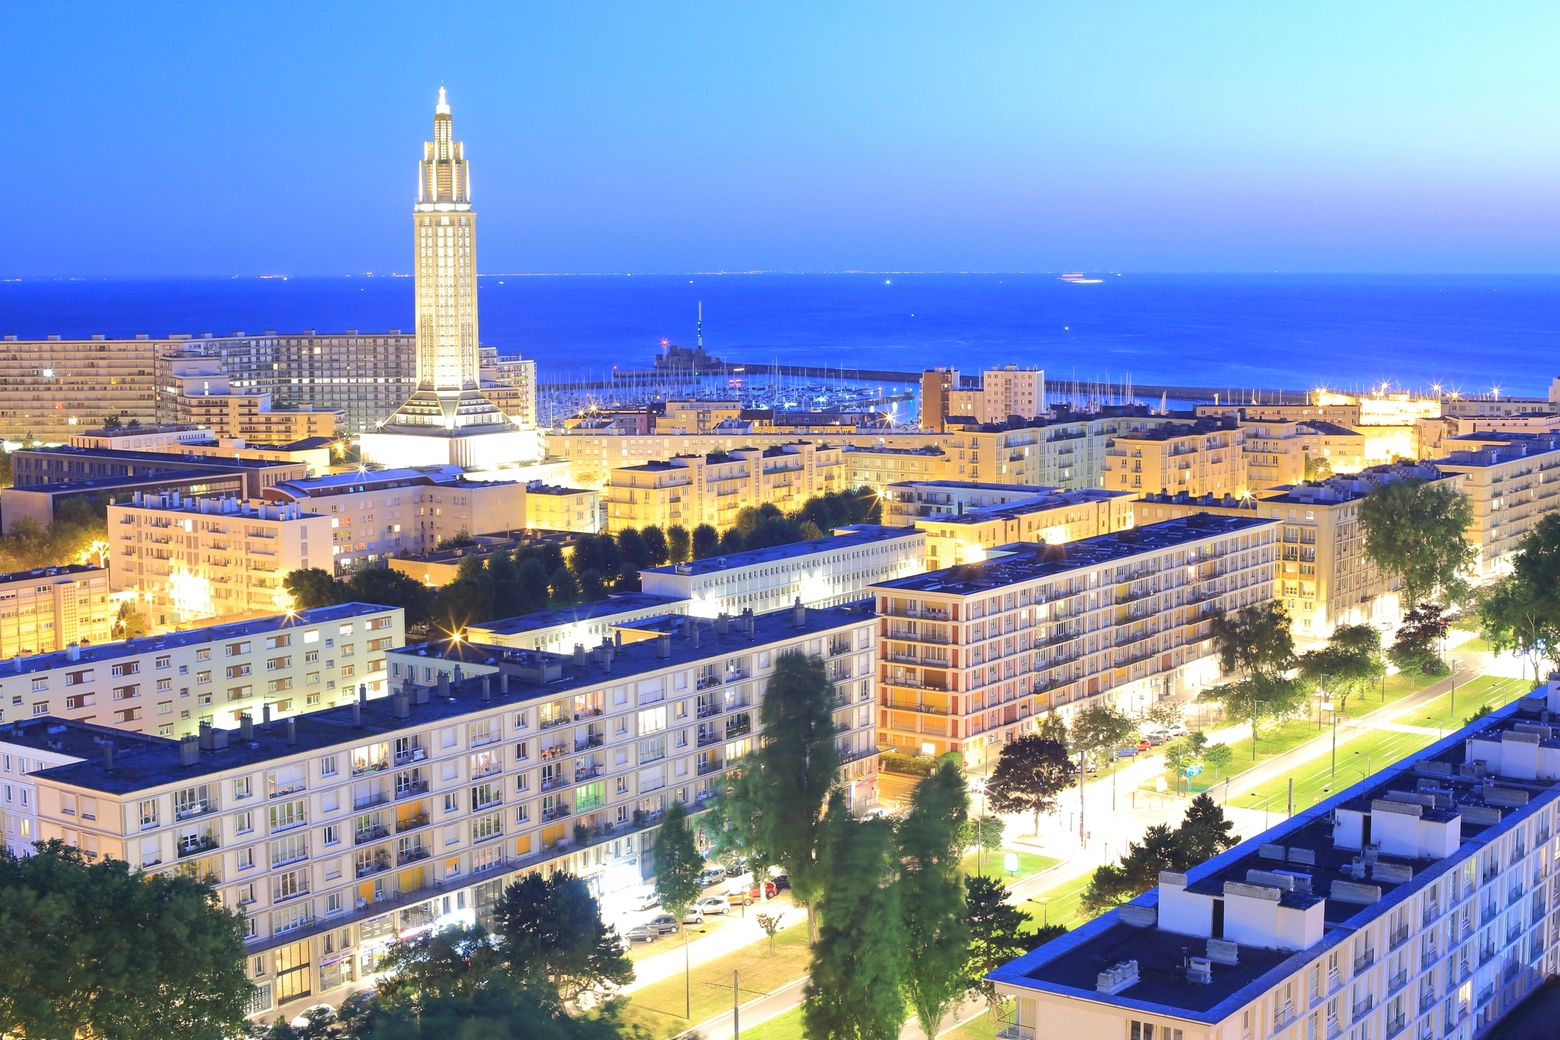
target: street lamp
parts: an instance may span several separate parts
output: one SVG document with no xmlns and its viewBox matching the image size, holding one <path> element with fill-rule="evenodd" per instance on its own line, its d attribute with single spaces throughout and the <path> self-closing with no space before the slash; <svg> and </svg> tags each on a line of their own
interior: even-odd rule
<svg viewBox="0 0 1560 1040">
<path fill-rule="evenodd" d="M 1371 770 L 1370 766 L 1371 762 L 1371 753 L 1359 751 L 1355 751 L 1355 755 L 1358 756 L 1363 754 L 1366 760 L 1366 766 L 1364 775 L 1367 779 L 1371 774 Z"/>
<path fill-rule="evenodd" d="M 1049 897 L 1042 896 L 1030 898 L 1027 902 L 1036 903 L 1042 906 L 1043 918 L 1043 927 L 1048 927 L 1048 907 Z"/>
</svg>

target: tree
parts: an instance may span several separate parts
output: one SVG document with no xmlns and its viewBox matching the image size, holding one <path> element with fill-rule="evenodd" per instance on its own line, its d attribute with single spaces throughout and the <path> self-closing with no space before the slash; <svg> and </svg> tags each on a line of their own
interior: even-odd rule
<svg viewBox="0 0 1560 1040">
<path fill-rule="evenodd" d="M 687 822 L 686 807 L 680 802 L 674 802 L 666 811 L 654 838 L 653 847 L 654 866 L 656 871 L 655 889 L 665 910 L 681 920 L 699 897 L 701 890 L 700 880 L 703 868 L 703 859 Z"/>
<path fill-rule="evenodd" d="M 1219 654 L 1221 670 L 1226 674 L 1244 672 L 1242 678 L 1215 688 L 1209 695 L 1222 701 L 1230 715 L 1250 723 L 1252 736 L 1252 759 L 1256 758 L 1260 724 L 1266 720 L 1286 718 L 1298 710 L 1305 699 L 1301 684 L 1288 676 L 1295 663 L 1293 636 L 1287 615 L 1281 603 L 1275 600 L 1247 606 L 1232 615 L 1221 611 L 1214 614 L 1211 630 Z"/>
<path fill-rule="evenodd" d="M 1040 719 L 1036 732 L 1038 736 L 1057 742 L 1065 748 L 1070 748 L 1070 736 L 1066 722 L 1056 711 L 1047 711 Z"/>
<path fill-rule="evenodd" d="M 346 586 L 334 578 L 330 572 L 320 568 L 300 568 L 288 572 L 283 579 L 283 588 L 291 597 L 295 608 L 301 610 L 332 605 L 343 602 L 346 597 Z"/>
<path fill-rule="evenodd" d="M 1222 777 L 1224 771 L 1230 764 L 1233 758 L 1233 749 L 1223 742 L 1210 745 L 1203 753 L 1203 761 L 1217 770 L 1219 776 Z"/>
<path fill-rule="evenodd" d="M 1021 932 L 1027 916 L 1007 901 L 1007 890 L 1000 880 L 991 877 L 966 876 L 964 880 L 966 915 L 965 919 L 969 940 L 965 982 L 966 988 L 980 991 L 993 1005 L 997 999 L 995 984 L 983 978 L 986 974 L 1028 951 L 1030 946 Z"/>
<path fill-rule="evenodd" d="M 1149 707 L 1144 716 L 1149 722 L 1166 729 L 1182 722 L 1183 716 L 1182 706 L 1177 702 L 1172 700 L 1160 700 Z"/>
<path fill-rule="evenodd" d="M 668 542 L 665 535 L 659 527 L 652 525 L 641 529 L 640 534 L 645 544 L 648 560 L 650 566 L 658 566 L 666 564 L 669 558 Z"/>
<path fill-rule="evenodd" d="M 507 888 L 494 911 L 510 978 L 536 992 L 550 993 L 568 1002 L 587 989 L 624 985 L 633 979 L 633 969 L 616 929 L 602 922 L 597 901 L 591 896 L 585 882 L 568 872 L 557 872 L 546 878 L 529 872 Z"/>
<path fill-rule="evenodd" d="M 1116 748 L 1131 738 L 1135 738 L 1137 731 L 1135 722 L 1122 711 L 1102 698 L 1075 714 L 1071 728 L 1072 749 L 1078 756 L 1079 822 L 1079 835 L 1086 834 L 1084 822 L 1084 792 L 1087 773 L 1086 762 L 1089 756 L 1102 754 L 1113 755 Z"/>
<path fill-rule="evenodd" d="M 1329 459 L 1324 456 L 1314 456 L 1307 454 L 1305 459 L 1303 479 L 1308 482 L 1323 481 L 1334 474 Z"/>
<path fill-rule="evenodd" d="M 406 1000 L 418 1003 L 446 998 L 469 998 L 480 988 L 491 983 L 503 971 L 503 959 L 499 951 L 499 940 L 480 925 L 470 927 L 456 926 L 427 931 L 391 944 L 379 966 L 383 976 L 378 985 L 378 994 L 392 1001 Z"/>
<path fill-rule="evenodd" d="M 696 560 L 708 558 L 715 555 L 719 550 L 719 534 L 714 527 L 708 524 L 700 524 L 695 527 L 692 533 L 691 548 L 692 558 Z"/>
<path fill-rule="evenodd" d="M 352 598 L 363 602 L 403 607 L 405 614 L 405 622 L 408 627 L 427 623 L 433 614 L 435 592 L 408 574 L 386 567 L 369 567 L 354 573 L 346 584 L 346 591 Z"/>
<path fill-rule="evenodd" d="M 904 979 L 905 992 L 926 1037 L 935 1037 L 950 1005 L 967 989 L 969 937 L 960 868 L 969 798 L 963 774 L 955 763 L 945 760 L 934 774 L 920 782 L 912 791 L 909 811 L 896 827 L 900 869 L 899 894 L 906 959 Z"/>
<path fill-rule="evenodd" d="M 675 564 L 688 561 L 690 557 L 690 537 L 688 531 L 680 525 L 673 524 L 666 531 L 666 541 L 668 552 L 668 562 Z"/>
<path fill-rule="evenodd" d="M 617 537 L 619 548 L 625 560 L 633 567 L 641 570 L 652 566 L 649 548 L 644 537 L 635 528 L 626 528 L 618 532 Z"/>
<path fill-rule="evenodd" d="M 1408 612 L 1398 630 L 1393 644 L 1388 653 L 1394 664 L 1405 674 L 1412 676 L 1448 674 L 1449 668 L 1441 657 L 1442 642 L 1450 625 L 1440 605 L 1425 603 Z"/>
<path fill-rule="evenodd" d="M 1305 699 L 1304 689 L 1301 683 L 1281 677 L 1271 678 L 1249 675 L 1243 678 L 1212 688 L 1207 695 L 1222 701 L 1229 715 L 1247 722 L 1251 728 L 1251 758 L 1256 759 L 1260 728 L 1265 722 L 1281 720 L 1292 716 L 1303 707 Z"/>
<path fill-rule="evenodd" d="M 43 1040 L 84 1035 L 147 1040 L 176 1036 L 193 1040 L 218 1040 L 241 1032 L 253 986 L 247 981 L 243 915 L 225 909 L 213 889 L 187 876 L 132 872 L 126 862 L 110 858 L 89 862 L 81 852 L 56 839 L 38 843 L 36 856 L 17 857 L 0 845 L 0 1013 L 0 1033 Z"/>
<path fill-rule="evenodd" d="M 1180 795 L 1180 786 L 1186 769 L 1195 764 L 1197 757 L 1186 740 L 1180 739 L 1168 743 L 1163 750 L 1163 757 L 1166 768 L 1174 778 L 1176 794 Z"/>
<path fill-rule="evenodd" d="M 1560 513 L 1544 516 L 1520 542 L 1514 555 L 1512 572 L 1486 591 L 1479 601 L 1478 612 L 1484 637 L 1494 651 L 1512 650 L 1516 654 L 1527 658 L 1534 672 L 1535 684 L 1543 678 L 1545 661 L 1554 661 L 1560 652 Z"/>
<path fill-rule="evenodd" d="M 764 745 L 753 755 L 759 777 L 755 789 L 764 858 L 783 867 L 790 876 L 795 901 L 810 906 L 822 890 L 823 875 L 817 859 L 826 801 L 836 782 L 841 763 L 833 720 L 834 690 L 821 659 L 794 653 L 778 657 L 760 708 Z"/>
<path fill-rule="evenodd" d="M 705 831 L 711 843 L 711 858 L 718 860 L 744 859 L 755 878 L 762 877 L 770 864 L 763 839 L 762 810 L 763 800 L 759 793 L 760 775 L 758 771 L 749 769 L 726 774 L 726 789 L 717 793 L 703 818 Z"/>
<path fill-rule="evenodd" d="M 1368 625 L 1339 625 L 1334 630 L 1325 647 L 1301 655 L 1298 661 L 1301 676 L 1328 692 L 1337 701 L 1336 714 L 1342 714 L 1350 697 L 1375 688 L 1385 674 L 1386 668 L 1382 653 L 1381 634 L 1375 627 Z"/>
<path fill-rule="evenodd" d="M 1444 481 L 1409 478 L 1375 486 L 1359 505 L 1359 520 L 1364 531 L 1364 553 L 1385 574 L 1396 575 L 1402 583 L 1404 605 L 1411 608 L 1440 594 L 1448 601 L 1459 601 L 1468 591 L 1467 577 L 1478 559 L 1478 548 L 1463 537 L 1474 518 L 1472 498 Z"/>
<path fill-rule="evenodd" d="M 1004 838 L 1004 826 L 1000 816 L 985 815 L 970 818 L 966 824 L 961 835 L 960 843 L 962 848 L 976 847 L 985 851 L 994 851 L 1001 848 Z"/>
<path fill-rule="evenodd" d="M 762 912 L 756 914 L 755 918 L 769 940 L 769 950 L 773 952 L 774 939 L 785 916 L 783 912 L 776 915 L 770 915 Z"/>
<path fill-rule="evenodd" d="M 885 819 L 855 820 L 846 808 L 842 795 L 833 794 L 824 825 L 823 857 L 830 881 L 822 890 L 818 906 L 821 923 L 812 951 L 809 979 L 804 991 L 803 1026 L 805 1036 L 833 1040 L 898 1040 L 906 1013 L 902 987 L 905 950 L 901 919 L 900 894 L 896 879 L 893 825 Z"/>
<path fill-rule="evenodd" d="M 135 609 L 133 602 L 128 601 L 122 602 L 116 615 L 116 619 L 112 627 L 112 636 L 117 639 L 129 639 L 138 638 L 146 633 L 148 627 L 145 616 Z"/>
<path fill-rule="evenodd" d="M 1239 844 L 1241 837 L 1231 833 L 1233 825 L 1225 816 L 1222 809 L 1206 791 L 1192 798 L 1185 812 L 1182 823 L 1177 832 L 1177 838 L 1184 860 L 1188 866 L 1199 864 Z"/>
<path fill-rule="evenodd" d="M 1032 810 L 1038 835 L 1040 814 L 1055 810 L 1059 795 L 1071 784 L 1072 768 L 1067 756 L 1067 748 L 1055 740 L 1039 734 L 1025 734 L 1003 746 L 996 767 L 987 783 L 987 792 L 992 808 L 1000 814 Z"/>
</svg>

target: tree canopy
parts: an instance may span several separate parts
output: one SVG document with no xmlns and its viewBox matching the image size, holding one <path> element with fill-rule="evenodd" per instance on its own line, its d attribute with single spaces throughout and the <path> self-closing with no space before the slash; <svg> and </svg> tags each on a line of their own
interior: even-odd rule
<svg viewBox="0 0 1560 1040">
<path fill-rule="evenodd" d="M 1388 653 L 1391 660 L 1403 673 L 1412 676 L 1448 674 L 1449 667 L 1441 657 L 1442 641 L 1451 624 L 1439 604 L 1423 603 L 1408 612 L 1399 627 L 1393 644 Z"/>
<path fill-rule="evenodd" d="M 1040 814 L 1055 811 L 1059 796 L 1072 783 L 1073 767 L 1067 756 L 1067 747 L 1055 740 L 1039 734 L 1026 734 L 1004 745 L 986 788 L 991 805 L 998 813 L 1033 812 L 1037 834 Z"/>
<path fill-rule="evenodd" d="M 1231 716 L 1248 722 L 1251 728 L 1252 758 L 1256 757 L 1260 726 L 1266 721 L 1287 718 L 1303 707 L 1306 695 L 1304 684 L 1288 675 L 1296 663 L 1293 638 L 1288 617 L 1281 603 L 1275 600 L 1247 606 L 1232 614 L 1220 611 L 1214 615 L 1211 630 L 1219 654 L 1221 669 L 1225 674 L 1243 673 L 1240 678 L 1214 688 L 1204 695 L 1222 701 Z"/>
<path fill-rule="evenodd" d="M 656 833 L 652 847 L 656 874 L 655 889 L 664 908 L 680 920 L 699 897 L 701 891 L 700 880 L 703 868 L 703 860 L 694 837 L 688 825 L 686 809 L 681 802 L 674 802 L 666 811 Z"/>
<path fill-rule="evenodd" d="M 602 923 L 597 902 L 582 879 L 566 872 L 557 872 L 545 878 L 534 872 L 522 876 L 507 888 L 495 910 L 495 920 L 511 977 L 533 992 L 549 992 L 566 1001 L 589 989 L 624 985 L 633 979 L 633 969 L 615 927 Z"/>
<path fill-rule="evenodd" d="M 912 791 L 909 810 L 896 828 L 900 868 L 900 902 L 906 959 L 904 979 L 905 993 L 926 1037 L 936 1037 L 949 1007 L 968 987 L 969 934 L 960 869 L 969 798 L 963 774 L 952 761 L 943 761 L 935 773 L 918 784 Z"/>
<path fill-rule="evenodd" d="M 1359 519 L 1364 532 L 1364 553 L 1383 573 L 1397 576 L 1401 582 L 1404 606 L 1410 608 L 1441 595 L 1448 601 L 1460 601 L 1468 590 L 1468 576 L 1477 560 L 1478 548 L 1463 537 L 1474 518 L 1471 497 L 1443 481 L 1408 478 L 1376 485 L 1359 505 Z"/>
<path fill-rule="evenodd" d="M 1182 872 L 1239 843 L 1240 837 L 1231 833 L 1232 825 L 1224 816 L 1222 808 L 1205 792 L 1191 799 L 1179 828 L 1172 830 L 1166 823 L 1149 826 L 1140 841 L 1129 841 L 1126 852 L 1115 865 L 1109 864 L 1097 868 L 1083 896 L 1079 912 L 1086 916 L 1093 916 L 1131 899 L 1155 886 L 1161 870 Z"/>
<path fill-rule="evenodd" d="M 1520 541 L 1513 559 L 1512 571 L 1484 592 L 1479 601 L 1478 612 L 1483 634 L 1494 651 L 1510 650 L 1528 660 L 1536 683 L 1543 678 L 1545 664 L 1560 659 L 1560 513 L 1546 516 Z"/>
<path fill-rule="evenodd" d="M 1324 647 L 1302 654 L 1298 660 L 1300 673 L 1307 681 L 1315 683 L 1338 701 L 1338 712 L 1344 711 L 1348 698 L 1371 690 L 1385 677 L 1386 669 L 1380 632 L 1372 625 L 1337 625 Z"/>
<path fill-rule="evenodd" d="M 0 1032 L 38 1040 L 67 1040 L 85 1034 L 129 1040 L 160 1040 L 175 1036 L 196 1040 L 221 1040 L 242 1030 L 253 986 L 247 981 L 243 915 L 224 909 L 213 889 L 189 877 L 133 872 L 123 860 L 105 859 L 89 862 L 79 850 L 53 839 L 39 844 L 36 856 L 17 857 L 0 844 L 0 995 Z"/>
</svg>

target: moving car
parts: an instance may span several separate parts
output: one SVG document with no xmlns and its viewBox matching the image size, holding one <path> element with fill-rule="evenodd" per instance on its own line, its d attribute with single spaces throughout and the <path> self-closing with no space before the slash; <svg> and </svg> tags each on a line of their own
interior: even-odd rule
<svg viewBox="0 0 1560 1040">
<path fill-rule="evenodd" d="M 780 873 L 772 876 L 771 880 L 776 891 L 786 891 L 791 889 L 791 884 L 789 880 L 788 874 Z"/>
<path fill-rule="evenodd" d="M 723 895 L 704 897 L 695 904 L 696 909 L 707 915 L 712 914 L 724 915 L 728 913 L 731 903 L 728 897 Z"/>
<path fill-rule="evenodd" d="M 773 898 L 779 891 L 775 884 L 771 879 L 764 882 L 764 888 L 763 897 Z M 749 891 L 749 902 L 755 902 L 761 898 L 759 889 L 756 884 Z"/>
<path fill-rule="evenodd" d="M 669 934 L 677 934 L 680 930 L 680 924 L 675 917 L 669 914 L 660 914 L 647 923 L 646 927 L 655 932 L 657 936 Z"/>
</svg>

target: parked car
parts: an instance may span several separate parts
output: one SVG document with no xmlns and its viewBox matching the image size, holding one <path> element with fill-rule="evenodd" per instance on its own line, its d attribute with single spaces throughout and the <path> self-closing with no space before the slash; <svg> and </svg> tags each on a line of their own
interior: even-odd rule
<svg viewBox="0 0 1560 1040">
<path fill-rule="evenodd" d="M 728 897 L 723 895 L 704 897 L 695 904 L 696 908 L 707 915 L 713 914 L 726 915 L 730 908 L 730 901 Z"/>
<path fill-rule="evenodd" d="M 652 943 L 660 937 L 660 932 L 643 925 L 639 925 L 629 929 L 625 936 L 630 943 Z"/>
<path fill-rule="evenodd" d="M 1165 733 L 1169 739 L 1174 739 L 1187 736 L 1189 732 L 1187 726 L 1183 723 L 1178 722 L 1170 725 L 1165 728 Z"/>
<path fill-rule="evenodd" d="M 766 880 L 764 883 L 763 897 L 772 898 L 779 893 L 775 883 L 771 880 Z M 760 891 L 756 884 L 749 891 L 749 902 L 755 902 L 761 898 Z"/>
<path fill-rule="evenodd" d="M 790 890 L 791 886 L 789 879 L 788 874 L 780 873 L 772 876 L 771 880 L 776 891 L 785 891 Z"/>
<path fill-rule="evenodd" d="M 705 870 L 700 877 L 700 883 L 701 887 L 708 887 L 726 880 L 727 876 L 726 868 L 716 865 Z"/>
<path fill-rule="evenodd" d="M 659 906 L 661 901 L 658 893 L 653 888 L 638 894 L 631 904 L 635 910 L 642 911 L 648 910 Z"/>
<path fill-rule="evenodd" d="M 1139 750 L 1138 745 L 1127 745 L 1117 749 L 1116 756 L 1121 758 L 1134 757 L 1138 754 Z"/>
<path fill-rule="evenodd" d="M 1166 743 L 1168 738 L 1165 732 L 1161 731 L 1154 731 L 1146 735 L 1145 739 L 1153 746 L 1158 746 Z"/>
<path fill-rule="evenodd" d="M 680 924 L 675 917 L 669 914 L 661 914 L 651 920 L 646 927 L 656 932 L 657 935 L 676 934 L 680 931 Z"/>
<path fill-rule="evenodd" d="M 725 898 L 730 906 L 741 906 L 750 905 L 754 900 L 753 890 L 742 888 L 735 888 L 727 891 Z"/>
<path fill-rule="evenodd" d="M 687 910 L 684 915 L 681 922 L 684 925 L 702 925 L 704 922 L 704 912 L 696 905 Z"/>
</svg>

